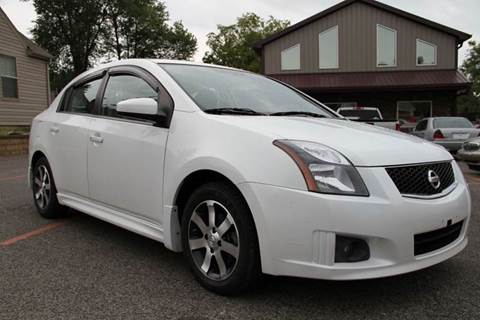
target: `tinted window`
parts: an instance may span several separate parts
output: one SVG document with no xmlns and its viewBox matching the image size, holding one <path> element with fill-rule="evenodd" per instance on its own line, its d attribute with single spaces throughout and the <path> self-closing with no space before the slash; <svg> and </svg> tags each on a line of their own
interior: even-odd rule
<svg viewBox="0 0 480 320">
<path fill-rule="evenodd" d="M 146 81 L 138 77 L 130 75 L 117 75 L 111 77 L 108 81 L 103 100 L 101 114 L 114 117 L 120 117 L 116 111 L 117 104 L 122 101 L 135 98 L 152 98 L 156 100 L 158 99 L 158 92 L 150 86 Z"/>
<path fill-rule="evenodd" d="M 79 86 L 74 87 L 72 90 L 69 101 L 66 105 L 63 111 L 77 113 L 91 113 L 95 107 L 95 99 L 99 87 L 102 82 L 102 79 L 95 79 Z"/>
<path fill-rule="evenodd" d="M 353 120 L 379 120 L 381 119 L 379 114 L 378 111 L 374 110 L 359 110 L 353 109 L 351 110 L 340 110 L 339 113 L 343 116 Z"/>
<path fill-rule="evenodd" d="M 468 119 L 464 118 L 437 118 L 439 119 L 434 119 L 433 124 L 434 128 L 473 128 L 472 124 Z"/>
<path fill-rule="evenodd" d="M 416 127 L 416 131 L 422 131 L 426 130 L 428 122 L 427 120 L 423 120 L 419 122 Z"/>
<path fill-rule="evenodd" d="M 102 79 L 100 78 L 88 82 L 82 85 L 74 87 L 71 92 L 70 98 L 63 111 L 77 113 L 92 113 L 94 109 L 96 96 L 99 86 L 101 85 Z"/>
<path fill-rule="evenodd" d="M 320 105 L 312 102 L 295 91 L 282 84 L 262 76 L 248 72 L 212 67 L 199 66 L 175 64 L 162 64 L 162 66 L 177 82 L 195 102 L 202 110 L 230 107 L 243 108 L 248 108 L 260 113 L 269 113 L 293 111 L 311 112 L 321 114 L 331 118 L 333 116 Z"/>
</svg>

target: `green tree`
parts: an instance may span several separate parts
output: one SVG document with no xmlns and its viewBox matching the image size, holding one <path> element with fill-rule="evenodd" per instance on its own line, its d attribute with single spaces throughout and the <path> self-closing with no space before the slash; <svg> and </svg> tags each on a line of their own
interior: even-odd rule
<svg viewBox="0 0 480 320">
<path fill-rule="evenodd" d="M 32 32 L 35 42 L 44 48 L 55 57 L 50 64 L 52 88 L 57 89 L 61 87 L 75 75 L 87 70 L 96 58 L 102 54 L 99 40 L 107 33 L 106 22 L 106 2 L 101 0 L 73 0 L 69 1 L 33 0 L 37 16 Z"/>
<path fill-rule="evenodd" d="M 233 67 L 258 72 L 260 71 L 260 58 L 256 53 L 252 47 L 254 43 L 272 34 L 282 30 L 289 26 L 290 22 L 286 20 L 277 20 L 271 16 L 267 19 L 263 19 L 254 13 L 246 13 L 237 19 L 236 23 L 228 26 L 220 25 L 217 26 L 217 33 L 212 32 L 207 35 L 207 44 L 210 48 L 210 51 L 206 52 L 203 59 L 204 63 L 211 63 Z"/>
<path fill-rule="evenodd" d="M 179 21 L 169 25 L 169 16 L 164 4 L 156 0 L 32 0 L 37 16 L 32 33 L 36 42 L 50 52 L 54 57 L 50 64 L 50 76 L 52 89 L 59 90 L 75 76 L 86 70 L 98 61 L 107 61 L 113 57 L 117 59 L 130 58 L 167 58 L 188 59 L 192 57 L 196 50 L 197 44 L 196 38 Z"/>
<path fill-rule="evenodd" d="M 107 51 L 114 53 L 117 59 L 130 58 L 143 58 L 147 57 L 154 58 L 185 59 L 191 58 L 195 52 L 197 47 L 197 42 L 195 37 L 185 28 L 181 22 L 174 22 L 172 26 L 168 25 L 169 16 L 164 4 L 155 0 L 110 0 L 108 7 L 108 22 L 111 27 L 111 35 L 106 41 Z"/>
<path fill-rule="evenodd" d="M 467 56 L 467 58 L 462 65 L 461 68 L 462 71 L 472 83 L 472 87 L 470 91 L 465 95 L 458 97 L 457 102 L 457 108 L 459 112 L 468 113 L 473 113 L 471 112 L 480 113 L 480 43 L 476 43 L 475 41 L 471 41 L 468 43 L 470 47 Z"/>
</svg>

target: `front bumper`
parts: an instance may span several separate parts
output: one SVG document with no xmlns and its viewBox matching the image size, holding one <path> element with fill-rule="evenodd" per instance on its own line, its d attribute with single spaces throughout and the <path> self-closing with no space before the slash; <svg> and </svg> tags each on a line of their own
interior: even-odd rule
<svg viewBox="0 0 480 320">
<path fill-rule="evenodd" d="M 450 258 L 460 252 L 467 244 L 466 232 L 470 216 L 471 204 L 469 192 L 459 168 L 454 164 L 454 170 L 458 185 L 452 192 L 442 198 L 427 200 L 402 197 L 386 172 L 384 168 L 358 168 L 370 192 L 370 197 L 358 197 L 318 194 L 305 191 L 254 183 L 243 183 L 238 186 L 245 196 L 253 213 L 259 238 L 263 273 L 323 279 L 341 280 L 374 278 L 395 275 L 420 269 L 433 265 Z M 437 250 L 420 255 L 414 256 L 414 235 L 447 227 L 447 220 L 453 223 L 464 221 L 460 236 L 448 245 Z M 365 240 L 370 248 L 370 259 L 361 262 L 347 263 L 334 263 L 336 235 L 349 236 Z"/>
<path fill-rule="evenodd" d="M 451 152 L 457 152 L 460 148 L 461 150 L 463 143 L 466 141 L 464 140 L 435 140 L 431 142 L 441 146 L 442 146 L 446 149 Z"/>
<path fill-rule="evenodd" d="M 463 149 L 460 149 L 457 154 L 457 157 L 462 160 L 468 163 L 474 164 L 478 164 L 480 161 L 480 151 L 467 151 Z"/>
</svg>

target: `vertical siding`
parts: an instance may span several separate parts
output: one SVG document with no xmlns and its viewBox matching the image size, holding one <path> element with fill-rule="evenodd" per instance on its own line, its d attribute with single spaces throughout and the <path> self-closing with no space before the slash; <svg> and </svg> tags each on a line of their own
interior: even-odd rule
<svg viewBox="0 0 480 320">
<path fill-rule="evenodd" d="M 280 66 L 280 54 L 282 50 L 298 43 L 301 43 L 301 73 L 334 72 L 385 71 L 391 71 L 429 69 L 456 69 L 456 41 L 455 37 L 407 19 L 362 3 L 355 3 L 346 7 L 280 38 L 264 46 L 265 62 L 265 74 L 288 73 L 298 73 L 298 71 L 281 71 Z M 390 28 L 397 30 L 397 67 L 381 68 L 376 67 L 376 24 L 381 24 Z M 318 40 L 319 33 L 335 25 L 339 25 L 339 69 L 319 69 Z M 437 45 L 437 66 L 416 67 L 416 38 L 418 38 Z"/>
<path fill-rule="evenodd" d="M 0 54 L 16 57 L 18 86 L 18 99 L 4 98 L 0 97 L 0 125 L 29 125 L 34 117 L 48 107 L 46 61 L 40 60 L 26 56 L 26 50 L 20 38 L 12 28 L 1 11 L 0 13 Z"/>
</svg>

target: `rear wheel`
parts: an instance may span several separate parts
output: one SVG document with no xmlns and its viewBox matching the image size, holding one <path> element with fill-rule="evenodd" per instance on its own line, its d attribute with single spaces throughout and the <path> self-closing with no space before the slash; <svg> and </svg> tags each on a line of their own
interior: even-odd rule
<svg viewBox="0 0 480 320">
<path fill-rule="evenodd" d="M 258 246 L 255 228 L 250 212 L 243 198 L 239 192 L 226 183 L 209 183 L 197 189 L 187 202 L 182 219 L 182 238 L 184 254 L 197 280 L 206 288 L 217 293 L 228 295 L 239 294 L 248 288 L 254 281 L 260 273 L 259 269 Z"/>
<path fill-rule="evenodd" d="M 34 202 L 38 212 L 43 217 L 48 219 L 57 218 L 63 216 L 67 209 L 67 208 L 58 203 L 57 192 L 49 164 L 46 158 L 42 157 L 34 164 L 32 172 L 32 187 Z"/>
</svg>

